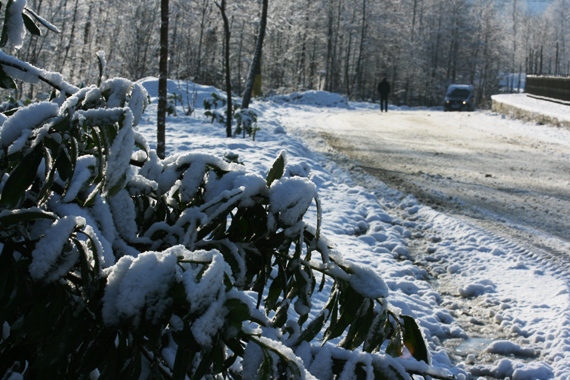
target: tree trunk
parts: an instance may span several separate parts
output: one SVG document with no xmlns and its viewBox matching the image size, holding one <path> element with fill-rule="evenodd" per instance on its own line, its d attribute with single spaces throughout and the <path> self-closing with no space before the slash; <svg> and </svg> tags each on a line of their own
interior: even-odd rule
<svg viewBox="0 0 570 380">
<path fill-rule="evenodd" d="M 225 44 L 224 49 L 225 81 L 227 97 L 227 105 L 226 128 L 226 137 L 232 137 L 232 89 L 231 82 L 230 59 L 230 31 L 229 22 L 226 13 L 226 0 L 221 0 L 221 3 L 215 2 L 221 13 L 223 21 L 224 29 Z"/>
<path fill-rule="evenodd" d="M 168 35 L 169 7 L 169 0 L 161 0 L 161 16 L 160 39 L 160 49 L 159 72 L 158 95 L 157 126 L 157 154 L 159 158 L 164 159 L 165 157 L 165 132 L 167 101 L 167 89 L 168 67 Z"/>
<path fill-rule="evenodd" d="M 362 5 L 362 20 L 360 42 L 358 55 L 356 63 L 356 71 L 355 75 L 356 91 L 358 97 L 362 98 L 364 94 L 363 87 L 363 61 L 365 45 L 365 42 L 367 38 L 367 0 L 363 0 Z"/>
<path fill-rule="evenodd" d="M 257 40 L 254 54 L 247 81 L 246 87 L 242 101 L 242 108 L 245 109 L 249 107 L 252 95 L 255 92 L 257 96 L 261 91 L 261 64 L 263 44 L 266 30 L 268 7 L 268 0 L 263 0 L 262 7 L 262 11 Z"/>
</svg>

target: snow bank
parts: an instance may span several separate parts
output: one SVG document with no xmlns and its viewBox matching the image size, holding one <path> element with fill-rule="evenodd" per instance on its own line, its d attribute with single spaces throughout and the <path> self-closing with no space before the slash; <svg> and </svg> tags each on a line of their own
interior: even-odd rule
<svg viewBox="0 0 570 380">
<path fill-rule="evenodd" d="M 563 127 L 570 128 L 570 106 L 554 102 L 541 100 L 531 97 L 526 94 L 504 94 L 492 96 L 492 110 L 514 118 L 541 124 L 549 124 Z"/>
<path fill-rule="evenodd" d="M 281 105 L 298 105 L 311 106 L 321 108 L 342 108 L 346 109 L 350 108 L 348 101 L 346 98 L 338 94 L 331 93 L 324 91 L 307 91 L 303 92 L 296 92 L 285 95 L 277 95 L 269 97 L 267 100 Z"/>
</svg>

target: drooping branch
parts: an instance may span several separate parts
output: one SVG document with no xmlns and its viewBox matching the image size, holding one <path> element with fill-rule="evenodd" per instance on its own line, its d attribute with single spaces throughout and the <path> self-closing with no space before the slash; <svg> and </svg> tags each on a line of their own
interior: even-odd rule
<svg viewBox="0 0 570 380">
<path fill-rule="evenodd" d="M 71 95 L 78 91 L 78 88 L 64 81 L 62 75 L 58 73 L 48 72 L 21 61 L 13 57 L 0 52 L 0 64 L 3 68 L 8 68 L 17 70 L 17 73 L 13 70 L 9 70 L 9 72 L 4 72 L 4 74 L 21 80 L 27 83 L 35 83 L 39 81 L 43 82 L 54 88 L 67 96 Z"/>
</svg>

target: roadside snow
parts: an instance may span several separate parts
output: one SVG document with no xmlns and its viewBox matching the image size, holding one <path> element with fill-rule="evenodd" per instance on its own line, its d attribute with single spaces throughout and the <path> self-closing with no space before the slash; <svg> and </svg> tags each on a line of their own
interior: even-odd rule
<svg viewBox="0 0 570 380">
<path fill-rule="evenodd" d="M 358 263 L 379 275 L 383 281 L 369 281 L 381 287 L 370 292 L 384 292 L 383 283 L 388 287 L 390 305 L 417 319 L 426 337 L 435 368 L 450 369 L 459 379 L 474 376 L 490 376 L 498 378 L 529 379 L 570 378 L 570 301 L 568 281 L 563 273 L 540 257 L 488 232 L 440 213 L 364 174 L 358 178 L 346 169 L 351 164 L 344 157 L 335 154 L 306 122 L 309 118 L 334 115 L 340 109 L 324 107 L 336 103 L 329 99 L 330 94 L 319 92 L 303 98 L 303 103 L 283 102 L 282 98 L 254 103 L 253 108 L 259 113 L 257 139 L 225 138 L 224 127 L 207 122 L 201 104 L 195 103 L 196 111 L 190 116 L 169 117 L 167 132 L 167 153 L 209 153 L 221 157 L 229 153 L 237 155 L 247 168 L 264 175 L 282 150 L 287 150 L 287 170 L 291 173 L 309 174 L 321 202 L 323 213 L 323 233 L 347 261 Z M 150 78 L 142 82 L 154 99 L 138 128 L 155 148 L 156 79 Z M 170 82 L 169 91 L 192 97 L 186 86 Z M 205 98 L 212 89 L 191 85 L 198 97 Z M 309 223 L 316 224 L 316 208 L 311 205 L 307 217 Z M 350 103 L 349 109 L 370 109 L 375 105 Z M 314 303 L 327 302 L 316 294 Z M 360 285 L 374 277 L 367 273 Z M 471 349 L 476 341 L 481 344 Z M 180 107 L 178 115 L 185 114 Z M 367 182 L 366 188 L 358 183 Z"/>
</svg>

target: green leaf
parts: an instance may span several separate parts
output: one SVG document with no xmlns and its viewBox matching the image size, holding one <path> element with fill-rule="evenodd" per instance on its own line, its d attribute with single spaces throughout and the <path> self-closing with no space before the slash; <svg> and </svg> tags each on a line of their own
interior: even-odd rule
<svg viewBox="0 0 570 380">
<path fill-rule="evenodd" d="M 269 187 L 275 180 L 279 180 L 283 175 L 285 170 L 286 160 L 286 152 L 282 151 L 274 162 L 267 176 L 266 182 Z"/>
<path fill-rule="evenodd" d="M 184 380 L 186 377 L 186 371 L 189 366 L 191 357 L 191 353 L 188 349 L 179 347 L 176 351 L 175 362 L 174 361 L 172 380 Z"/>
<path fill-rule="evenodd" d="M 6 89 L 16 89 L 17 87 L 15 81 L 8 75 L 4 71 L 2 66 L 0 66 L 0 87 Z"/>
<path fill-rule="evenodd" d="M 329 340 L 340 336 L 355 319 L 355 312 L 361 305 L 364 299 L 361 295 L 356 292 L 352 287 L 349 286 L 340 294 L 339 301 L 341 305 L 340 310 L 341 311 L 340 318 L 333 324 L 331 319 L 331 325 L 325 337 L 325 340 Z"/>
<path fill-rule="evenodd" d="M 341 346 L 349 350 L 354 350 L 364 342 L 373 319 L 373 302 L 369 299 L 365 299 L 362 305 L 355 313 L 356 316 L 353 322 L 351 323 L 346 336 L 341 343 Z"/>
<path fill-rule="evenodd" d="M 404 328 L 403 341 L 405 346 L 415 359 L 419 361 L 423 361 L 427 364 L 429 364 L 429 360 L 428 351 L 426 346 L 425 341 L 417 323 L 413 318 L 409 316 L 403 315 L 402 318 L 404 322 Z"/>
<path fill-rule="evenodd" d="M 2 32 L 0 38 L 0 47 L 5 47 L 8 40 L 8 26 L 10 23 L 10 9 L 12 5 L 13 1 L 14 0 L 8 0 L 5 11 L 4 25 L 3 26 Z"/>
<path fill-rule="evenodd" d="M 77 156 L 77 149 L 78 151 L 77 140 L 74 138 L 70 138 L 67 145 L 63 146 L 60 150 L 55 165 L 58 171 L 60 177 L 63 181 L 67 182 L 66 187 L 68 186 L 73 174 L 75 167 Z"/>
<path fill-rule="evenodd" d="M 41 36 L 41 32 L 37 25 L 35 23 L 33 19 L 25 13 L 22 13 L 22 17 L 26 28 L 32 35 Z"/>
<path fill-rule="evenodd" d="M 36 177 L 37 171 L 43 157 L 41 146 L 38 146 L 25 156 L 23 158 L 10 175 L 3 189 L 1 198 L 0 199 L 0 205 L 10 207 L 15 207 L 24 196 L 25 191 L 30 187 Z"/>
<path fill-rule="evenodd" d="M 386 366 L 380 369 L 374 366 L 374 380 L 411 380 L 411 377 L 407 373 L 403 373 L 391 365 Z"/>
<path fill-rule="evenodd" d="M 385 330 L 386 329 L 387 315 L 383 313 L 376 316 L 372 323 L 369 331 L 363 346 L 363 351 L 371 353 L 379 349 L 382 344 L 386 338 L 387 334 Z"/>
<path fill-rule="evenodd" d="M 280 295 L 286 286 L 286 277 L 283 268 L 279 267 L 277 276 L 272 282 L 269 288 L 267 296 L 265 300 L 265 308 L 268 310 L 274 310 L 277 306 L 277 302 Z"/>
<path fill-rule="evenodd" d="M 43 205 L 47 200 L 52 193 L 53 189 L 53 185 L 55 178 L 55 176 L 57 161 L 54 164 L 50 159 L 46 159 L 46 170 L 48 170 L 47 176 L 42 187 L 37 196 L 37 205 Z M 46 148 L 45 155 L 46 158 L 51 158 L 51 151 Z"/>
<path fill-rule="evenodd" d="M 299 344 L 304 341 L 309 342 L 313 340 L 318 334 L 321 330 L 324 324 L 325 318 L 325 313 L 320 313 L 317 317 L 310 322 L 307 327 L 300 335 L 298 339 L 296 344 Z"/>
<path fill-rule="evenodd" d="M 202 359 L 199 364 L 192 377 L 192 379 L 201 379 L 203 378 L 210 367 L 212 363 L 212 355 L 213 355 L 212 351 L 203 351 L 202 354 Z"/>
<path fill-rule="evenodd" d="M 283 327 L 287 321 L 288 317 L 288 312 L 290 303 L 286 299 L 279 308 L 272 319 L 272 323 L 271 321 L 273 327 L 278 328 Z"/>
<path fill-rule="evenodd" d="M 400 329 L 397 329 L 394 334 L 390 340 L 386 349 L 386 353 L 391 356 L 394 357 L 398 357 L 402 355 L 402 350 L 403 346 L 402 343 L 402 338 Z"/>
<path fill-rule="evenodd" d="M 13 210 L 8 214 L 0 216 L 0 227 L 5 228 L 9 227 L 11 225 L 33 221 L 41 219 L 48 219 L 55 220 L 56 218 L 53 214 L 37 209 L 33 210 L 29 209 L 24 209 L 22 210 Z"/>
<path fill-rule="evenodd" d="M 53 32 L 58 33 L 60 32 L 58 28 L 43 18 L 41 17 L 31 9 L 25 6 L 24 10 L 25 14 L 30 15 L 38 22 L 49 30 Z"/>
<path fill-rule="evenodd" d="M 250 317 L 250 311 L 248 305 L 238 299 L 232 298 L 225 301 L 225 306 L 228 310 L 228 319 L 241 322 L 248 320 Z"/>
<path fill-rule="evenodd" d="M 291 371 L 291 375 L 290 378 L 297 379 L 302 378 L 301 370 L 295 362 L 291 362 L 289 356 L 281 352 L 278 345 L 271 345 L 267 344 L 263 341 L 252 336 L 251 335 L 250 339 L 260 346 L 264 352 L 264 362 L 262 366 L 262 370 L 263 376 L 260 378 L 267 379 L 271 378 L 271 373 L 272 361 L 271 356 L 266 354 L 264 350 L 270 351 L 276 354 L 282 360 L 283 360 L 288 367 Z M 268 368 L 264 368 L 267 364 Z M 266 364 L 266 359 L 269 361 Z"/>
</svg>

